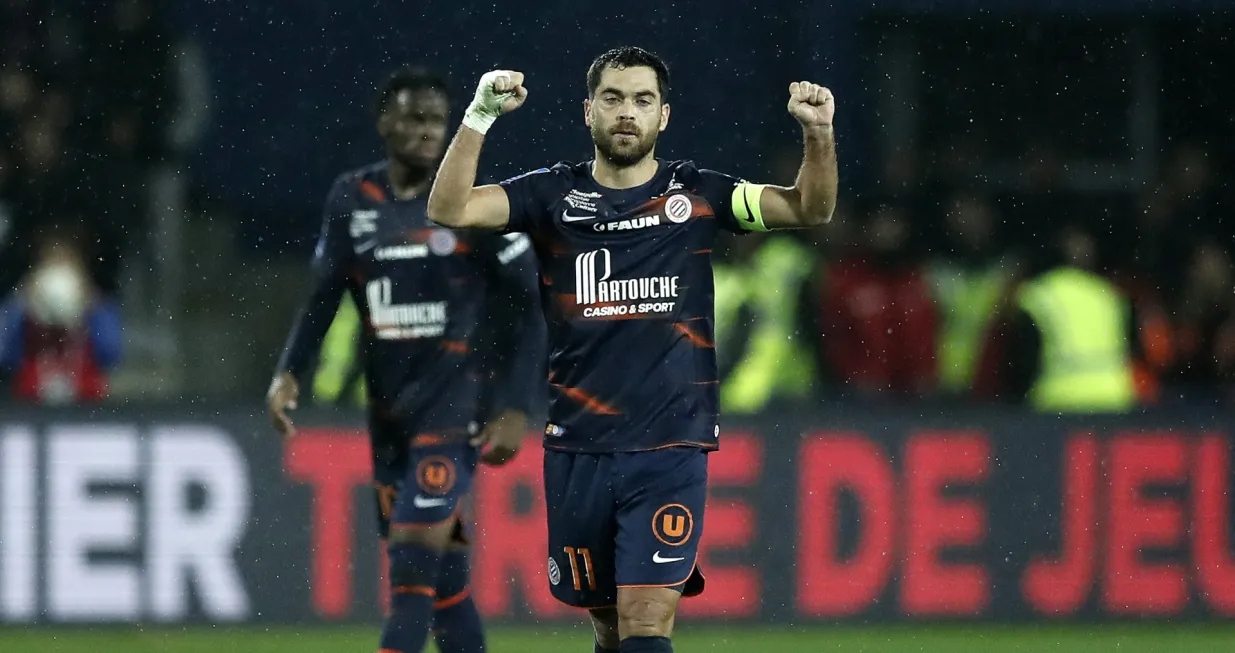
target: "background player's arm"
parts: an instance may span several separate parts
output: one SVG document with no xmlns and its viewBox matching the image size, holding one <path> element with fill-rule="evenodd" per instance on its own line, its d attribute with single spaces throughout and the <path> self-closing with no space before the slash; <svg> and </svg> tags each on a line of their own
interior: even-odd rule
<svg viewBox="0 0 1235 653">
<path fill-rule="evenodd" d="M 545 327 L 538 300 L 536 262 L 528 236 L 521 234 L 509 234 L 494 240 L 497 244 L 487 269 L 493 281 L 494 292 L 488 300 L 496 303 L 488 313 L 497 317 L 498 323 L 491 325 L 496 335 L 490 406 L 486 408 L 489 419 L 484 430 L 473 444 L 488 447 L 481 456 L 488 464 L 503 464 L 512 458 L 518 450 L 527 429 L 527 417 L 533 413 L 535 402 L 540 398 L 541 364 L 545 357 Z"/>
<path fill-rule="evenodd" d="M 801 123 L 804 142 L 804 155 L 795 184 L 791 187 L 765 186 L 743 183 L 733 190 L 732 204 L 735 215 L 743 229 L 760 230 L 816 226 L 830 222 L 836 205 L 838 190 L 838 171 L 833 128 L 834 100 L 830 91 L 823 87 L 805 82 L 795 83 L 790 85 L 789 112 Z"/>
<path fill-rule="evenodd" d="M 351 256 L 350 236 L 347 228 L 345 202 L 345 182 L 341 177 L 333 186 L 326 203 L 321 231 L 318 240 L 313 261 L 312 292 L 306 304 L 294 322 L 278 364 L 267 397 L 267 404 L 275 427 L 284 435 L 293 435 L 294 427 L 286 411 L 296 408 L 299 391 L 298 380 L 311 365 L 336 314 L 346 285 L 345 267 Z"/>
<path fill-rule="evenodd" d="M 428 215 L 434 223 L 453 228 L 480 228 L 497 230 L 506 227 L 510 216 L 510 206 L 505 190 L 497 185 L 475 186 L 478 164 L 485 134 L 497 117 L 518 108 L 526 100 L 527 91 L 523 86 L 523 74 L 515 71 L 492 71 L 482 77 L 475 96 L 465 115 L 462 125 L 449 146 L 437 173 L 428 199 Z"/>
</svg>

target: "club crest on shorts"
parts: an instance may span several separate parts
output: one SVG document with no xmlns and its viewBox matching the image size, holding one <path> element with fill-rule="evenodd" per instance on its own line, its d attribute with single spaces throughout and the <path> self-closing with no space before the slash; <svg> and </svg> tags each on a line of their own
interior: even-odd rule
<svg viewBox="0 0 1235 653">
<path fill-rule="evenodd" d="M 667 504 L 659 509 L 655 514 L 652 520 L 652 530 L 655 537 L 661 542 L 669 546 L 679 546 L 688 542 L 693 531 L 693 515 L 690 510 L 681 504 Z"/>
<path fill-rule="evenodd" d="M 548 560 L 548 574 L 551 585 L 556 586 L 560 583 L 561 579 L 560 568 L 554 559 L 551 556 Z"/>
<path fill-rule="evenodd" d="M 423 460 L 417 465 L 416 478 L 419 485 L 425 492 L 433 494 L 445 494 L 452 488 L 455 481 L 455 469 L 452 461 L 442 456 L 432 456 Z"/>
<path fill-rule="evenodd" d="M 693 206 L 689 198 L 684 195 L 678 194 L 668 198 L 665 205 L 665 212 L 666 216 L 671 222 L 678 223 L 682 223 L 689 219 L 692 213 Z"/>
</svg>

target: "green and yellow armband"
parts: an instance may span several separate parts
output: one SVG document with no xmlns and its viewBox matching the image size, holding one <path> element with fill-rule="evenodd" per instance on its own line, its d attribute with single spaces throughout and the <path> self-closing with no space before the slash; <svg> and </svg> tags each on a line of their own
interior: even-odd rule
<svg viewBox="0 0 1235 653">
<path fill-rule="evenodd" d="M 767 185 L 739 182 L 733 189 L 731 197 L 732 211 L 742 229 L 748 231 L 768 231 L 762 216 L 760 206 L 760 198 Z"/>
</svg>

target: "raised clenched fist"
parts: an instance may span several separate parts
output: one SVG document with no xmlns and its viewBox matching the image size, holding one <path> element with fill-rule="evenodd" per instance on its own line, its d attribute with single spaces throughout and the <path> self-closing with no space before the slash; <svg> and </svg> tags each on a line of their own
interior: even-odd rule
<svg viewBox="0 0 1235 653">
<path fill-rule="evenodd" d="M 808 82 L 803 81 L 791 83 L 789 87 L 790 96 L 787 107 L 789 112 L 805 127 L 831 126 L 835 109 L 834 98 L 830 90 L 825 87 Z"/>
<path fill-rule="evenodd" d="M 464 120 L 465 125 L 483 134 L 489 129 L 499 116 L 511 112 L 523 105 L 527 97 L 527 89 L 523 86 L 524 76 L 521 72 L 506 70 L 495 70 L 486 73 L 481 77 L 473 100 L 465 113 Z"/>
</svg>

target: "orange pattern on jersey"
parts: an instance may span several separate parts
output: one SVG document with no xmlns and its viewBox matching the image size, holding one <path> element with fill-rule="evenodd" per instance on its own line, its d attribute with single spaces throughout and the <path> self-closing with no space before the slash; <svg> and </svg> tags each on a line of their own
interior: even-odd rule
<svg viewBox="0 0 1235 653">
<path fill-rule="evenodd" d="M 678 322 L 674 324 L 674 328 L 685 336 L 687 340 L 697 347 L 702 348 L 714 348 L 713 343 L 709 342 L 701 335 L 697 333 L 686 324 Z"/>
<path fill-rule="evenodd" d="M 367 196 L 374 201 L 381 203 L 384 203 L 388 201 L 385 193 L 376 183 L 366 180 L 361 183 L 360 190 Z"/>
<path fill-rule="evenodd" d="M 569 398 L 582 405 L 584 409 L 591 413 L 601 415 L 618 415 L 622 412 L 603 402 L 594 396 L 578 388 L 566 387 L 559 384 L 551 384 L 558 388 Z"/>
<path fill-rule="evenodd" d="M 433 446 L 447 443 L 448 439 L 444 436 L 433 434 L 418 434 L 411 439 L 410 446 L 415 447 Z"/>
</svg>

